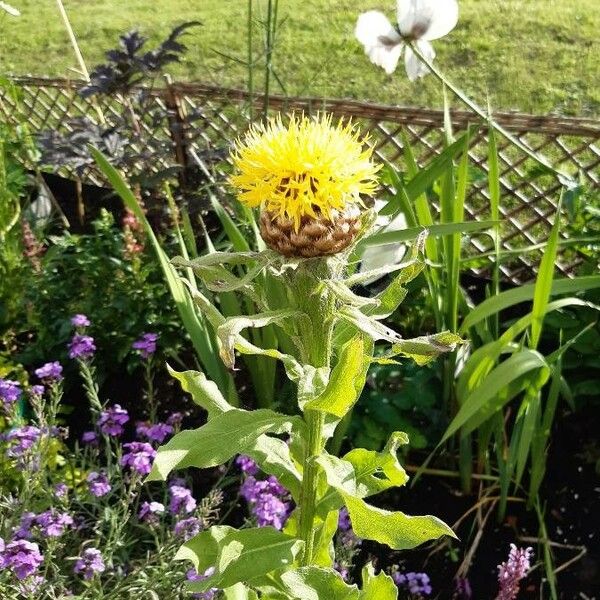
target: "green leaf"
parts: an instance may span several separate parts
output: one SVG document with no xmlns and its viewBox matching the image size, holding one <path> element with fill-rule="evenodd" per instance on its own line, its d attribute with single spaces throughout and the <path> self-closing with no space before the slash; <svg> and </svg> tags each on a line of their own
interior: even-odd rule
<svg viewBox="0 0 600 600">
<path fill-rule="evenodd" d="M 554 277 L 555 263 L 557 253 L 560 224 L 560 201 L 554 223 L 550 233 L 544 253 L 541 260 L 535 284 L 532 313 L 533 319 L 531 327 L 531 332 L 530 347 L 533 349 L 537 348 L 541 335 L 544 317 L 550 296 Z"/>
<path fill-rule="evenodd" d="M 212 418 L 203 426 L 198 429 L 182 431 L 176 435 L 164 445 L 159 448 L 148 480 L 164 480 L 173 469 L 192 466 L 200 468 L 214 467 L 225 462 L 238 453 L 247 453 L 252 450 L 258 438 L 268 432 L 277 434 L 291 431 L 293 423 L 298 429 L 303 427 L 303 421 L 297 417 L 291 417 L 266 409 L 251 411 L 233 409 Z"/>
<path fill-rule="evenodd" d="M 314 410 L 323 411 L 336 416 L 341 419 L 352 408 L 363 389 L 371 357 L 365 356 L 364 342 L 362 335 L 357 335 L 343 346 L 340 352 L 338 360 L 332 371 L 326 387 L 322 394 L 305 404 L 304 410 Z"/>
<path fill-rule="evenodd" d="M 228 411 L 234 409 L 225 399 L 214 382 L 210 380 L 201 372 L 189 370 L 182 372 L 177 372 L 168 365 L 166 366 L 170 375 L 179 381 L 181 386 L 184 391 L 190 393 L 194 402 L 207 411 L 209 419 Z"/>
<path fill-rule="evenodd" d="M 393 343 L 391 352 L 383 355 L 386 359 L 398 355 L 405 356 L 411 358 L 420 366 L 427 364 L 439 356 L 440 354 L 454 351 L 457 345 L 465 343 L 460 336 L 449 331 Z"/>
<path fill-rule="evenodd" d="M 258 600 L 258 597 L 256 593 L 241 583 L 238 583 L 233 586 L 227 588 L 222 591 L 224 600 Z"/>
<path fill-rule="evenodd" d="M 251 528 L 239 530 L 226 526 L 215 526 L 197 535 L 183 545 L 176 554 L 175 560 L 191 560 L 197 572 L 202 573 L 212 567 L 215 571 L 204 580 L 188 584 L 190 591 L 203 592 L 213 587 L 226 588 L 241 582 L 251 585 L 252 580 L 266 574 L 292 565 L 303 547 L 302 541 L 284 534 L 271 527 Z"/>
<path fill-rule="evenodd" d="M 350 516 L 355 534 L 360 538 L 376 541 L 387 545 L 391 548 L 397 550 L 413 549 L 423 543 L 446 535 L 456 538 L 454 532 L 442 521 L 436 517 L 428 515 L 422 516 L 409 516 L 399 511 L 393 512 L 371 506 L 359 498 L 343 493 L 344 500 Z"/>
<path fill-rule="evenodd" d="M 281 576 L 281 579 L 285 586 L 290 599 L 297 600 L 359 600 L 358 586 L 346 584 L 339 573 L 331 569 L 326 569 L 314 566 L 310 566 L 284 572 Z"/>
<path fill-rule="evenodd" d="M 374 234 L 361 240 L 360 244 L 368 246 L 378 245 L 382 245 L 413 240 L 423 231 L 427 231 L 430 237 L 440 236 L 461 233 L 466 233 L 491 229 L 497 223 L 494 221 L 469 221 L 467 222 L 454 223 L 434 224 L 426 227 L 417 227 L 394 231 L 390 231 Z"/>
<path fill-rule="evenodd" d="M 360 600 L 397 600 L 398 596 L 398 589 L 393 579 L 388 575 L 382 571 L 376 575 L 372 563 L 368 563 L 362 570 L 362 590 L 360 594 Z"/>
<path fill-rule="evenodd" d="M 462 427 L 469 423 L 468 429 L 463 429 L 463 436 L 468 433 L 498 410 L 527 384 L 520 379 L 531 372 L 549 368 L 543 356 L 536 351 L 525 349 L 514 354 L 494 368 L 467 397 L 453 420 L 446 431 L 440 443 L 447 439 Z M 512 382 L 519 382 L 518 386 L 512 389 L 512 394 L 501 394 Z M 477 422 L 473 422 L 473 417 L 477 417 Z"/>
<path fill-rule="evenodd" d="M 460 332 L 463 333 L 478 323 L 492 315 L 517 304 L 533 300 L 535 289 L 535 284 L 528 284 L 501 293 L 486 300 L 470 311 L 464 320 L 460 328 Z M 550 295 L 568 294 L 600 287 L 600 275 L 593 276 L 584 276 L 571 279 L 560 279 L 556 280 L 552 283 Z"/>
</svg>

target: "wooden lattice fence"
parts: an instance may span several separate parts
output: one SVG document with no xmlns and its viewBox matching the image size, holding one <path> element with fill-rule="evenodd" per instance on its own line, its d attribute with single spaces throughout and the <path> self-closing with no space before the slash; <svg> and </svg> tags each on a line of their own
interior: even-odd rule
<svg viewBox="0 0 600 600">
<path fill-rule="evenodd" d="M 208 178 L 217 186 L 222 188 L 228 167 L 226 152 L 230 145 L 249 125 L 252 113 L 263 109 L 265 100 L 262 96 L 249 97 L 245 91 L 192 84 L 175 84 L 167 82 L 166 86 L 151 91 L 146 102 L 148 118 L 141 120 L 145 138 L 171 149 L 158 163 L 142 165 L 144 169 L 177 165 L 200 164 Z M 501 177 L 502 249 L 514 252 L 514 259 L 502 264 L 504 276 L 516 284 L 534 277 L 541 253 L 531 247 L 542 247 L 556 213 L 560 184 L 553 177 L 536 173 L 536 165 L 526 154 L 503 139 L 499 139 Z M 374 105 L 352 101 L 270 96 L 268 110 L 313 112 L 325 110 L 337 116 L 351 117 L 369 132 L 378 156 L 403 169 L 403 150 L 402 131 L 406 132 L 419 163 L 425 163 L 444 148 L 443 111 Z M 14 81 L 19 93 L 0 88 L 0 111 L 10 123 L 27 122 L 34 133 L 50 130 L 67 132 L 73 119 L 85 117 L 96 121 L 100 111 L 110 125 L 128 106 L 127 100 L 84 99 L 77 92 L 80 82 L 34 78 L 19 78 Z M 591 188 L 600 189 L 600 122 L 595 120 L 507 113 L 496 113 L 494 118 L 529 148 L 544 155 L 557 166 L 570 173 L 581 173 Z M 470 152 L 473 170 L 466 211 L 469 219 L 489 219 L 489 199 L 486 182 L 488 141 L 485 126 L 472 129 Z M 581 259 L 576 252 L 571 251 L 560 256 L 557 267 L 565 276 L 574 273 Z M 451 118 L 455 132 L 478 123 L 477 118 L 469 112 L 452 111 Z M 474 256 L 484 256 L 492 250 L 492 239 L 484 235 L 470 238 L 471 251 Z M 95 183 L 101 183 L 98 173 L 88 169 L 84 177 Z M 221 157 L 219 161 L 204 161 L 209 156 Z M 485 271 L 487 266 L 479 264 L 475 271 Z"/>
</svg>

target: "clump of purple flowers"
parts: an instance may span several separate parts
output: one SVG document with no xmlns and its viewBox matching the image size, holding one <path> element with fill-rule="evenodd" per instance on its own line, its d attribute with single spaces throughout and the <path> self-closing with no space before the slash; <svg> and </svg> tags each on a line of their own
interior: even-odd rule
<svg viewBox="0 0 600 600">
<path fill-rule="evenodd" d="M 137 350 L 144 359 L 148 359 L 155 353 L 156 349 L 156 343 L 158 339 L 158 334 L 154 333 L 144 333 L 141 338 L 132 343 L 132 348 Z"/>
<path fill-rule="evenodd" d="M 95 341 L 91 336 L 79 334 L 75 334 L 72 338 L 69 347 L 69 358 L 85 360 L 92 358 L 96 350 Z"/>
<path fill-rule="evenodd" d="M 397 586 L 406 589 L 412 595 L 420 597 L 431 595 L 432 589 L 429 576 L 425 573 L 410 572 L 404 573 L 397 570 L 391 573 L 391 575 Z"/>
<path fill-rule="evenodd" d="M 129 420 L 128 412 L 118 404 L 112 406 L 101 412 L 97 425 L 104 434 L 112 436 L 119 436 L 123 434 L 124 430 L 124 426 Z"/>
<path fill-rule="evenodd" d="M 74 572 L 83 574 L 84 579 L 89 580 L 93 578 L 96 573 L 101 573 L 105 571 L 105 565 L 100 551 L 95 548 L 87 548 L 77 560 L 74 567 Z"/>
<path fill-rule="evenodd" d="M 75 314 L 70 320 L 71 324 L 75 327 L 85 328 L 91 325 L 91 323 L 87 316 L 83 314 Z"/>
<path fill-rule="evenodd" d="M 112 489 L 107 476 L 105 473 L 91 472 L 87 477 L 88 486 L 90 493 L 96 497 L 101 497 L 109 493 Z"/>
<path fill-rule="evenodd" d="M 146 438 L 148 441 L 153 442 L 162 443 L 167 437 L 173 433 L 174 429 L 170 424 L 160 422 L 155 424 L 151 424 L 146 422 L 138 422 L 136 425 L 136 432 L 139 438 L 140 437 Z"/>
<path fill-rule="evenodd" d="M 4 379 L 0 378 L 0 401 L 6 406 L 10 406 L 16 402 L 19 398 L 22 392 L 20 385 L 18 381 Z"/>
<path fill-rule="evenodd" d="M 97 435 L 94 431 L 85 431 L 82 435 L 82 442 L 88 444 L 93 444 L 97 443 L 98 436 Z"/>
<path fill-rule="evenodd" d="M 35 375 L 42 381 L 50 383 L 51 382 L 59 382 L 62 378 L 62 374 L 63 368 L 57 360 L 52 362 L 48 362 L 43 365 L 39 368 L 35 370 Z"/>
<path fill-rule="evenodd" d="M 195 510 L 197 503 L 189 489 L 180 485 L 174 484 L 169 487 L 170 497 L 170 501 L 169 510 L 171 514 L 176 515 L 182 513 L 180 512 L 190 513 Z"/>
<path fill-rule="evenodd" d="M 23 539 L 12 541 L 5 545 L 4 541 L 0 537 L 0 569 L 11 569 L 17 578 L 17 579 L 22 580 L 33 574 L 43 562 L 43 557 L 37 544 Z"/>
<path fill-rule="evenodd" d="M 62 536 L 67 528 L 73 526 L 74 522 L 73 518 L 67 513 L 56 512 L 53 508 L 42 513 L 35 518 L 35 524 L 38 525 L 44 537 L 58 537 Z"/>
<path fill-rule="evenodd" d="M 122 445 L 128 452 L 121 457 L 121 465 L 128 466 L 140 474 L 145 476 L 149 474 L 151 470 L 153 461 L 156 455 L 156 452 L 150 444 L 143 442 L 133 442 Z"/>
<path fill-rule="evenodd" d="M 42 433 L 41 429 L 35 426 L 27 425 L 12 430 L 5 435 L 4 439 L 8 442 L 7 455 L 12 458 L 21 457 L 38 442 Z"/>
<path fill-rule="evenodd" d="M 250 506 L 251 513 L 257 520 L 258 526 L 272 526 L 281 531 L 290 513 L 290 504 L 288 500 L 288 492 L 279 482 L 276 477 L 270 476 L 264 480 L 257 479 L 253 476 L 247 476 L 240 489 L 240 493 Z"/>
<path fill-rule="evenodd" d="M 176 535 L 182 537 L 186 541 L 197 535 L 202 530 L 203 526 L 202 520 L 194 516 L 177 521 L 173 530 Z"/>
<path fill-rule="evenodd" d="M 248 456 L 244 455 L 239 455 L 236 459 L 236 464 L 245 475 L 253 476 L 257 474 L 259 470 L 257 464 L 253 459 Z"/>
<path fill-rule="evenodd" d="M 142 504 L 138 513 L 138 517 L 140 521 L 145 522 L 149 524 L 156 524 L 158 521 L 158 515 L 165 513 L 165 508 L 163 504 L 155 501 L 148 502 L 144 501 Z"/>
<path fill-rule="evenodd" d="M 497 600 L 515 600 L 519 592 L 519 583 L 527 574 L 530 569 L 530 559 L 533 554 L 533 549 L 529 547 L 524 549 L 517 548 L 515 544 L 510 544 L 509 556 L 507 561 L 498 566 L 498 580 L 500 587 Z"/>
</svg>

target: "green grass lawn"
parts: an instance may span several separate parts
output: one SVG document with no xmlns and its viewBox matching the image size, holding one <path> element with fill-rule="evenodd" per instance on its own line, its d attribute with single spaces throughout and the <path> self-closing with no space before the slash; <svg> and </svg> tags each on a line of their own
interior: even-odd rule
<svg viewBox="0 0 600 600">
<path fill-rule="evenodd" d="M 435 42 L 438 65 L 469 94 L 484 105 L 489 97 L 493 109 L 515 109 L 535 113 L 555 112 L 574 115 L 600 115 L 600 0 L 460 0 L 461 15 L 457 28 L 447 37 Z M 393 104 L 438 107 L 441 103 L 441 86 L 431 77 L 410 85 L 400 67 L 392 77 L 370 64 L 352 33 L 358 12 L 375 7 L 394 17 L 394 1 L 386 0 L 280 0 L 280 16 L 286 20 L 280 28 L 274 66 L 287 94 L 345 97 Z M 184 63 L 171 70 L 176 78 L 226 85 L 246 86 L 247 68 L 236 60 L 225 58 L 223 54 L 246 59 L 247 0 L 64 0 L 89 67 L 101 60 L 104 51 L 114 46 L 120 33 L 135 27 L 156 41 L 169 32 L 172 26 L 186 20 L 201 20 L 204 25 L 186 36 L 189 52 Z M 22 12 L 20 19 L 0 15 L 0 73 L 48 75 L 68 75 L 77 66 L 54 0 L 11 0 Z M 258 8 L 267 2 L 254 0 Z M 259 48 L 258 30 L 254 35 Z"/>
</svg>

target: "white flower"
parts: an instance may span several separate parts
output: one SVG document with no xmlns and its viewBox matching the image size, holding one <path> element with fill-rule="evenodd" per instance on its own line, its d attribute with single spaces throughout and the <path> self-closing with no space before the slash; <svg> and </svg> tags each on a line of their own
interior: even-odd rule
<svg viewBox="0 0 600 600">
<path fill-rule="evenodd" d="M 405 68 L 409 79 L 413 81 L 427 74 L 427 67 L 415 55 L 410 47 L 406 46 L 404 42 L 413 42 L 426 60 L 430 63 L 435 57 L 435 51 L 429 42 L 442 37 L 450 32 L 455 27 L 458 20 L 458 5 L 456 0 L 397 0 L 397 28 L 392 25 L 385 15 L 377 11 L 369 11 L 361 14 L 358 19 L 355 31 L 356 38 L 364 45 L 366 53 L 373 63 L 381 67 L 390 75 L 394 71 L 404 49 Z"/>
<path fill-rule="evenodd" d="M 4 10 L 4 11 L 13 16 L 20 16 L 20 13 L 21 14 L 19 10 L 6 3 L 2 1 L 0 1 L 0 9 Z"/>
</svg>

